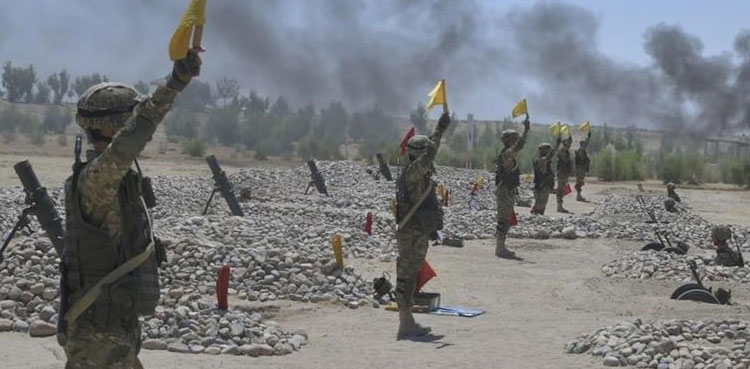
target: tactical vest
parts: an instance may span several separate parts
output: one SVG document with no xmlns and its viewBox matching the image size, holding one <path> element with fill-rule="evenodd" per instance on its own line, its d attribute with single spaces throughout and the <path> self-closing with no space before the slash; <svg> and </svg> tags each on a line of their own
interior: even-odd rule
<svg viewBox="0 0 750 369">
<path fill-rule="evenodd" d="M 443 212 L 441 203 L 438 200 L 434 184 L 431 179 L 431 172 L 428 172 L 423 179 L 424 183 L 428 183 L 430 193 L 416 211 L 410 220 L 406 223 L 405 228 L 417 228 L 421 233 L 432 235 L 438 230 L 443 229 Z M 397 181 L 397 192 L 396 196 L 397 202 L 397 214 L 396 221 L 400 222 L 420 199 L 422 194 L 417 194 L 411 193 L 408 189 L 406 181 L 406 177 L 402 172 Z"/>
<path fill-rule="evenodd" d="M 66 211 L 66 229 L 65 248 L 63 253 L 61 290 L 64 297 L 61 306 L 70 307 L 103 277 L 134 256 L 144 251 L 151 241 L 151 230 L 149 225 L 147 211 L 141 199 L 153 199 L 153 193 L 149 185 L 144 186 L 144 177 L 131 170 L 125 174 L 117 194 L 121 212 L 120 239 L 119 243 L 105 231 L 88 223 L 83 216 L 80 206 L 80 194 L 77 187 L 78 179 L 86 163 L 74 166 L 74 173 L 65 183 Z M 158 303 L 160 294 L 158 275 L 158 263 L 165 260 L 163 247 L 158 241 L 156 245 L 157 250 L 141 265 L 112 284 L 105 286 L 93 304 L 77 319 L 85 321 L 100 329 L 123 327 L 131 326 L 137 322 L 137 317 L 153 313 Z M 69 325 L 75 322 L 65 322 Z M 61 311 L 61 316 L 66 312 Z"/>
<path fill-rule="evenodd" d="M 575 165 L 577 171 L 581 171 L 588 172 L 590 168 L 590 159 L 587 154 L 586 150 L 580 149 L 575 151 Z"/>
<path fill-rule="evenodd" d="M 498 186 L 499 185 L 508 189 L 513 189 L 517 188 L 520 184 L 520 170 L 514 157 L 513 162 L 513 168 L 509 170 L 504 168 L 503 164 L 502 155 L 508 148 L 504 148 L 501 152 L 501 155 L 499 155 L 497 161 L 496 170 L 495 185 Z"/>
<path fill-rule="evenodd" d="M 569 150 L 565 149 L 560 149 L 558 152 L 557 171 L 558 175 L 562 174 L 566 176 L 572 174 L 572 163 L 570 159 L 570 154 Z"/>
<path fill-rule="evenodd" d="M 551 160 L 547 160 L 545 165 L 546 169 L 545 173 L 541 172 L 541 167 L 540 162 L 542 158 L 541 157 L 537 157 L 533 159 L 534 179 L 535 189 L 550 188 L 551 190 L 554 186 L 554 174 L 552 170 L 552 164 Z"/>
</svg>

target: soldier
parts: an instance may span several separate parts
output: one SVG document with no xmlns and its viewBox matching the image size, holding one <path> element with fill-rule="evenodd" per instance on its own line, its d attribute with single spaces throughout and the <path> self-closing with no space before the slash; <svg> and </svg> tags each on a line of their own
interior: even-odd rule
<svg viewBox="0 0 750 369">
<path fill-rule="evenodd" d="M 58 337 L 67 355 L 66 369 L 91 368 L 143 368 L 137 357 L 141 343 L 141 328 L 137 317 L 153 313 L 159 299 L 158 264 L 165 260 L 163 247 L 154 240 L 147 208 L 153 205 L 150 187 L 141 174 L 130 169 L 135 159 L 151 139 L 158 125 L 170 109 L 176 97 L 199 72 L 201 60 L 192 50 L 186 58 L 176 61 L 166 84 L 158 87 L 150 97 L 140 95 L 133 87 L 117 83 L 103 83 L 92 86 L 78 99 L 76 121 L 85 131 L 94 148 L 89 154 L 88 161 L 74 165 L 74 172 L 65 185 L 67 231 L 61 270 L 61 314 Z M 98 293 L 94 286 L 102 286 Z"/>
<path fill-rule="evenodd" d="M 557 152 L 561 143 L 561 139 L 559 136 L 554 151 L 549 143 L 543 143 L 539 145 L 539 156 L 533 159 L 534 179 L 534 194 L 535 202 L 533 210 L 533 214 L 544 215 L 549 195 L 554 187 L 555 180 L 551 165 L 553 159 Z"/>
<path fill-rule="evenodd" d="M 591 131 L 589 131 L 585 140 L 579 141 L 579 148 L 575 152 L 575 163 L 576 181 L 575 188 L 577 193 L 576 200 L 582 202 L 587 202 L 587 200 L 581 196 L 582 188 L 584 185 L 585 177 L 590 168 L 590 159 L 587 154 L 586 148 L 591 138 Z"/>
<path fill-rule="evenodd" d="M 501 137 L 504 147 L 499 154 L 497 159 L 495 184 L 496 184 L 497 217 L 496 240 L 496 248 L 495 253 L 497 257 L 506 258 L 514 258 L 516 254 L 506 248 L 505 243 L 507 233 L 510 228 L 510 222 L 514 209 L 514 205 L 517 189 L 520 184 L 520 170 L 516 158 L 519 151 L 524 147 L 530 126 L 530 122 L 527 117 L 524 122 L 524 130 L 523 135 L 519 137 L 518 132 L 511 129 L 503 131 Z"/>
<path fill-rule="evenodd" d="M 450 124 L 450 117 L 448 113 L 443 113 L 432 136 L 416 135 L 410 138 L 407 143 L 407 155 L 404 169 L 397 181 L 397 221 L 401 223 L 414 206 L 418 206 L 412 217 L 407 220 L 403 227 L 397 229 L 397 241 L 398 247 L 396 295 L 399 311 L 399 327 L 397 336 L 399 339 L 411 336 L 421 336 L 429 334 L 431 330 L 416 323 L 411 310 L 413 303 L 418 274 L 426 256 L 429 241 L 437 239 L 437 231 L 442 229 L 443 213 L 435 191 L 435 185 L 431 178 L 434 172 L 433 162 L 437 153 L 443 133 Z M 420 205 L 419 200 L 426 196 Z"/>
<path fill-rule="evenodd" d="M 557 151 L 557 190 L 556 194 L 557 198 L 557 211 L 563 213 L 571 213 L 567 209 L 563 208 L 564 189 L 568 184 L 569 177 L 572 173 L 572 162 L 569 150 L 572 143 L 572 137 L 569 138 L 562 141 L 563 146 Z"/>
<path fill-rule="evenodd" d="M 678 203 L 681 203 L 681 199 L 676 193 L 675 188 L 676 190 L 676 186 L 674 183 L 670 182 L 666 184 L 668 195 L 668 197 L 672 199 Z"/>
<path fill-rule="evenodd" d="M 671 198 L 667 198 L 666 200 L 665 198 L 664 205 L 666 210 L 671 213 L 678 213 L 679 209 L 677 208 L 677 204 L 675 200 Z"/>
<path fill-rule="evenodd" d="M 732 235 L 731 229 L 726 226 L 715 226 L 712 230 L 711 236 L 713 244 L 716 248 L 716 256 L 713 262 L 717 265 L 728 266 L 730 267 L 735 266 L 740 266 L 742 263 L 742 257 L 739 255 L 729 247 L 728 242 Z"/>
</svg>

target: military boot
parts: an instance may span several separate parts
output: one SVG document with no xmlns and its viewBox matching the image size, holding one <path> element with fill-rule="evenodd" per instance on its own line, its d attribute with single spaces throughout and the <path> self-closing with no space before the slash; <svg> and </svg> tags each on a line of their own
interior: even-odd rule
<svg viewBox="0 0 750 369">
<path fill-rule="evenodd" d="M 588 202 L 584 197 L 583 198 L 580 191 L 577 192 L 576 200 L 580 202 Z"/>
<path fill-rule="evenodd" d="M 431 331 L 431 328 L 424 326 L 424 327 L 416 323 L 412 313 L 410 307 L 403 307 L 399 306 L 399 320 L 400 320 L 398 333 L 397 334 L 397 339 L 400 339 L 408 337 L 415 337 L 428 335 Z"/>
<path fill-rule="evenodd" d="M 497 257 L 504 258 L 515 258 L 516 254 L 505 247 L 505 236 L 499 236 L 496 240 L 496 247 L 495 254 Z"/>
<path fill-rule="evenodd" d="M 561 213 L 565 213 L 567 214 L 571 213 L 571 212 L 563 207 L 562 202 L 558 202 L 557 208 L 557 212 Z"/>
</svg>

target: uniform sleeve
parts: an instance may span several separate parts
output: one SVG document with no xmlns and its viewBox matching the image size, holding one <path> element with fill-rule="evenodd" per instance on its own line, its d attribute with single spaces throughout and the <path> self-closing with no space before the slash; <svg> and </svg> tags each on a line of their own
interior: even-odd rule
<svg viewBox="0 0 750 369">
<path fill-rule="evenodd" d="M 87 165 L 80 175 L 78 181 L 78 186 L 81 199 L 82 210 L 89 220 L 96 225 L 101 225 L 104 219 L 105 211 L 99 212 L 96 209 L 107 209 L 111 206 L 102 206 L 116 201 L 116 195 L 122 179 L 131 166 L 134 160 L 140 153 L 151 139 L 158 125 L 170 109 L 177 95 L 176 91 L 164 86 L 159 86 L 150 98 L 144 100 L 137 105 L 134 112 L 104 151 Z"/>
</svg>

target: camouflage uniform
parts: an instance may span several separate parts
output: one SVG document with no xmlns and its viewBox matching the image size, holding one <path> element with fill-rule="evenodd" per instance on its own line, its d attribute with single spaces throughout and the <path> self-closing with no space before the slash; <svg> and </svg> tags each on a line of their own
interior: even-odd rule
<svg viewBox="0 0 750 369">
<path fill-rule="evenodd" d="M 450 121 L 449 115 L 445 113 L 441 117 L 433 134 L 429 137 L 419 135 L 411 137 L 407 144 L 407 163 L 397 181 L 397 221 L 401 222 L 413 206 L 417 206 L 419 199 L 428 191 L 426 200 L 420 204 L 413 216 L 401 227 L 397 231 L 397 243 L 398 247 L 396 297 L 400 313 L 400 321 L 399 336 L 429 333 L 429 328 L 424 328 L 416 324 L 411 313 L 418 275 L 426 256 L 429 240 L 435 239 L 437 230 L 441 229 L 443 213 L 435 191 L 435 186 L 431 178 L 434 171 L 433 163 L 439 147 L 442 136 Z"/>
<path fill-rule="evenodd" d="M 495 254 L 499 257 L 513 257 L 515 254 L 506 248 L 505 243 L 506 237 L 510 227 L 510 223 L 514 208 L 515 199 L 517 192 L 517 188 L 520 184 L 520 170 L 516 159 L 519 152 L 524 147 L 529 128 L 529 123 L 526 119 L 523 135 L 519 137 L 518 133 L 514 130 L 507 130 L 503 132 L 502 139 L 505 146 L 498 155 L 496 166 L 496 179 L 495 177 L 497 212 L 496 219 L 497 223 L 495 235 L 496 237 L 496 247 Z"/>
<path fill-rule="evenodd" d="M 714 263 L 717 265 L 732 267 L 740 265 L 741 256 L 731 249 L 728 244 L 728 241 L 731 237 L 731 228 L 724 226 L 717 226 L 712 229 L 712 241 L 717 248 Z"/>
<path fill-rule="evenodd" d="M 557 155 L 557 190 L 556 194 L 557 200 L 557 212 L 568 213 L 570 212 L 563 208 L 564 189 L 568 184 L 569 178 L 572 173 L 572 162 L 569 149 L 572 142 L 572 138 L 569 138 L 563 141 L 563 147 L 558 150 Z"/>
<path fill-rule="evenodd" d="M 535 201 L 533 211 L 534 214 L 544 215 L 546 208 L 549 196 L 554 187 L 554 173 L 551 167 L 551 163 L 559 147 L 559 143 L 553 151 L 549 143 L 544 143 L 539 146 L 539 156 L 533 159 L 534 181 L 534 195 Z"/>
<path fill-rule="evenodd" d="M 590 159 L 587 154 L 587 146 L 591 137 L 591 132 L 589 132 L 586 139 L 580 142 L 580 147 L 575 152 L 575 166 L 576 182 L 575 187 L 577 194 L 576 201 L 587 201 L 582 196 L 581 192 L 585 182 L 585 177 L 590 168 Z"/>
<path fill-rule="evenodd" d="M 676 185 L 671 182 L 666 185 L 668 194 L 668 197 L 672 199 L 677 203 L 681 203 L 681 199 L 678 195 L 675 190 L 676 189 Z"/>
<path fill-rule="evenodd" d="M 107 142 L 101 130 L 121 128 L 102 152 L 74 169 L 75 173 L 66 183 L 66 222 L 68 229 L 64 257 L 61 290 L 65 296 L 60 303 L 66 305 L 74 304 L 98 279 L 100 274 L 84 275 L 93 271 L 106 274 L 138 252 L 137 245 L 120 245 L 120 240 L 138 240 L 141 245 L 149 243 L 150 225 L 144 227 L 144 219 L 133 219 L 130 214 L 134 214 L 133 203 L 138 203 L 136 213 L 141 212 L 147 217 L 142 199 L 134 200 L 132 196 L 139 196 L 141 183 L 133 187 L 131 165 L 150 140 L 158 125 L 170 109 L 178 93 L 198 72 L 200 61 L 194 53 L 187 58 L 176 62 L 173 73 L 166 86 L 159 86 L 151 97 L 137 96 L 132 99 L 132 106 L 123 106 L 122 101 L 107 101 L 102 99 L 130 98 L 122 91 L 134 90 L 128 86 L 107 83 L 93 86 L 80 98 L 77 122 L 85 128 L 91 140 L 97 142 Z M 60 324 L 60 339 L 67 356 L 66 369 L 103 368 L 140 368 L 141 364 L 137 358 L 141 343 L 141 328 L 137 317 L 145 311 L 152 311 L 158 301 L 157 256 L 153 255 L 137 268 L 104 288 L 91 306 L 75 320 Z M 89 245 L 112 244 L 126 248 L 119 250 L 101 250 L 100 259 L 88 259 L 81 249 L 91 253 Z M 145 296 L 142 283 L 155 283 L 155 296 Z M 97 109 L 87 106 L 88 98 L 106 108 Z M 66 270 L 78 270 L 82 276 L 72 275 Z M 136 273 L 148 267 L 151 274 Z M 142 302 L 139 298 L 148 299 L 149 306 Z M 126 195 L 136 187 L 138 193 Z M 91 234 L 99 238 L 90 240 Z"/>
</svg>

